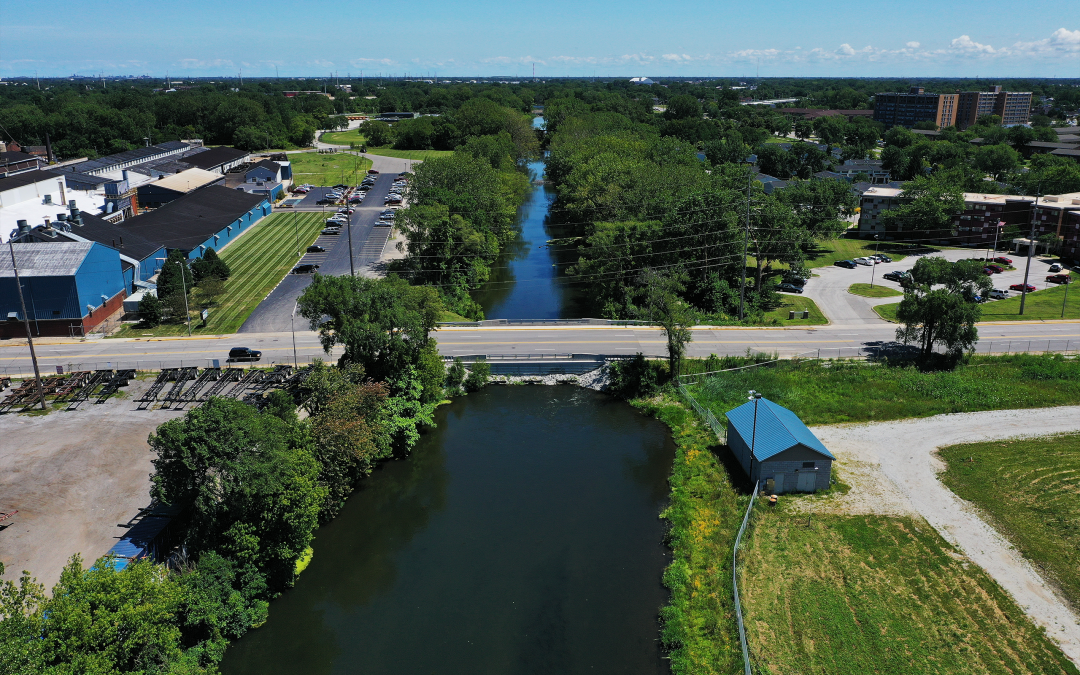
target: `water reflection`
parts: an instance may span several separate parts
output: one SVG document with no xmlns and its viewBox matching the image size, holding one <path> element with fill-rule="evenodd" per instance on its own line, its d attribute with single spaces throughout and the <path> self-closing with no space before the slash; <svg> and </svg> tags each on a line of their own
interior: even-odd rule
<svg viewBox="0 0 1080 675">
<path fill-rule="evenodd" d="M 230 675 L 253 673 L 661 673 L 666 669 L 658 651 L 656 611 L 667 599 L 659 579 L 667 558 L 658 514 L 666 496 L 673 446 L 664 426 L 600 394 L 568 387 L 491 387 L 440 409 L 439 428 L 424 436 L 410 460 L 389 464 L 367 481 L 335 522 L 319 531 L 314 561 L 292 590 L 271 605 L 270 621 L 230 648 L 223 670 Z"/>
</svg>

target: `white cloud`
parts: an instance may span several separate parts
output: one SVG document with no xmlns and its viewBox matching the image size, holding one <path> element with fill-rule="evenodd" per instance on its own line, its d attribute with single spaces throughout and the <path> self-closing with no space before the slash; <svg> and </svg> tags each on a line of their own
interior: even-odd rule
<svg viewBox="0 0 1080 675">
<path fill-rule="evenodd" d="M 916 41 L 910 41 L 906 43 L 906 47 L 910 49 L 918 49 L 920 46 L 920 42 Z"/>
<path fill-rule="evenodd" d="M 845 43 L 838 48 L 835 53 L 839 55 L 847 56 L 851 56 L 855 55 L 855 51 L 849 44 Z"/>
<path fill-rule="evenodd" d="M 961 52 L 978 54 L 980 53 L 991 54 L 995 53 L 994 48 L 987 44 L 982 44 L 973 40 L 967 35 L 963 35 L 951 41 L 951 48 Z"/>
</svg>

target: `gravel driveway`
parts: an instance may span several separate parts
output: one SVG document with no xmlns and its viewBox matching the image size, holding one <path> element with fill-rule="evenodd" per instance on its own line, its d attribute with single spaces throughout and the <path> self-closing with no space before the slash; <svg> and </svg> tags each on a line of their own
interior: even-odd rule
<svg viewBox="0 0 1080 675">
<path fill-rule="evenodd" d="M 1042 626 L 1074 663 L 1080 665 L 1080 619 L 1023 557 L 966 502 L 957 497 L 938 480 L 937 474 L 946 467 L 936 454 L 938 447 L 1006 438 L 1080 431 L 1080 406 L 1065 407 L 942 415 L 929 418 L 881 423 L 816 427 L 812 430 L 839 459 L 840 476 L 853 487 L 848 495 L 806 501 L 817 511 L 848 513 L 904 514 L 917 513 L 926 519 L 941 535 L 989 573 L 1012 596 L 1038 626 Z"/>
</svg>

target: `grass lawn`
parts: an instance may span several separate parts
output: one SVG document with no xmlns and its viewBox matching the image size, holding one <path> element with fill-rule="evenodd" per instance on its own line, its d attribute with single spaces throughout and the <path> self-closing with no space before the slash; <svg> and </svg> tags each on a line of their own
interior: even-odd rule
<svg viewBox="0 0 1080 675">
<path fill-rule="evenodd" d="M 892 288 L 880 285 L 876 285 L 872 286 L 866 283 L 855 283 L 849 287 L 848 292 L 862 297 L 877 298 L 885 297 L 902 296 L 902 292 Z"/>
<path fill-rule="evenodd" d="M 1080 606 L 1080 501 L 1077 497 L 1080 484 L 1080 433 L 1040 438 L 959 445 L 943 448 L 939 453 L 949 466 L 940 479 L 959 496 L 975 504 L 988 514 L 990 522 L 1037 568 L 1056 582 L 1074 606 Z"/>
<path fill-rule="evenodd" d="M 1019 315 L 1020 294 L 1018 293 L 1008 299 L 989 302 L 982 305 L 982 321 L 1056 320 L 1062 318 L 1062 306 L 1065 301 L 1064 319 L 1080 319 L 1080 288 L 1070 288 L 1067 299 L 1065 299 L 1067 285 L 1054 285 L 1046 284 L 1047 289 L 1028 294 L 1025 303 L 1025 315 Z M 1040 286 L 1036 281 L 1033 285 Z"/>
<path fill-rule="evenodd" d="M 430 150 L 399 150 L 391 148 L 368 148 L 368 154 L 397 158 L 422 161 L 451 155 L 454 151 Z"/>
<path fill-rule="evenodd" d="M 366 143 L 366 138 L 359 132 L 358 128 L 344 131 L 325 133 L 321 135 L 320 139 L 323 143 L 345 145 L 352 143 L 361 144 Z"/>
<path fill-rule="evenodd" d="M 835 675 L 881 673 L 972 675 L 988 673 L 1078 673 L 1077 669 L 982 569 L 966 561 L 925 522 L 911 518 L 816 516 L 808 527 L 807 517 L 764 506 L 755 509 L 754 521 L 740 567 L 740 585 L 750 646 L 761 672 Z"/>
<path fill-rule="evenodd" d="M 369 159 L 346 153 L 321 154 L 316 152 L 298 153 L 288 155 L 293 170 L 294 180 L 297 184 L 311 184 L 321 186 L 330 186 L 342 182 L 353 185 L 357 185 L 373 164 Z"/>
<path fill-rule="evenodd" d="M 220 256 L 230 267 L 232 274 L 225 284 L 225 291 L 210 308 L 208 322 L 204 327 L 196 316 L 199 309 L 194 303 L 197 293 L 192 293 L 192 334 L 222 334 L 235 333 L 254 309 L 292 268 L 296 262 L 296 234 L 298 233 L 301 252 L 316 239 L 323 226 L 324 213 L 274 213 L 268 216 L 223 251 Z M 147 334 L 162 336 L 187 334 L 185 324 L 165 324 L 152 329 L 142 329 L 126 323 L 113 337 L 137 337 Z"/>
<path fill-rule="evenodd" d="M 841 238 L 819 242 L 817 249 L 808 256 L 807 267 L 821 267 L 832 266 L 836 261 L 861 257 L 875 253 L 875 241 L 871 240 L 852 238 Z M 908 257 L 900 251 L 907 248 L 907 244 L 894 244 L 890 242 L 884 242 L 876 247 L 876 252 L 888 254 L 895 263 Z"/>
<path fill-rule="evenodd" d="M 897 323 L 897 310 L 900 303 L 890 303 L 888 304 L 878 305 L 873 308 L 876 313 L 882 318 L 893 323 Z"/>
<path fill-rule="evenodd" d="M 778 325 L 790 326 L 805 325 L 825 325 L 829 323 L 827 319 L 811 298 L 794 294 L 781 294 L 782 301 L 781 306 L 764 314 L 764 319 L 766 324 L 777 322 Z M 800 317 L 803 309 L 809 310 L 809 319 L 797 318 L 793 320 L 788 319 L 789 311 L 793 310 L 800 313 L 796 315 Z"/>
<path fill-rule="evenodd" d="M 844 361 L 789 361 L 713 375 L 689 387 L 693 396 L 723 423 L 725 412 L 745 402 L 746 391 L 752 389 L 795 412 L 807 425 L 901 419 L 948 413 L 1080 404 L 1080 360 L 1052 356 L 1015 354 L 1010 356 L 971 357 L 951 371 L 920 372 L 916 367 Z"/>
</svg>

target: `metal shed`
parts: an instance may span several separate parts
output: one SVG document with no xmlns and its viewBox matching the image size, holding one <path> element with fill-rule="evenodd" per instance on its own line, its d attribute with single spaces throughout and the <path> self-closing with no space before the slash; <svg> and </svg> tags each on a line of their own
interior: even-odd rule
<svg viewBox="0 0 1080 675">
<path fill-rule="evenodd" d="M 790 492 L 813 492 L 827 488 L 830 483 L 832 462 L 835 458 L 824 445 L 793 412 L 765 398 L 759 398 L 748 402 L 728 412 L 728 444 L 738 461 L 750 477 L 751 482 L 758 482 L 770 494 Z"/>
</svg>

